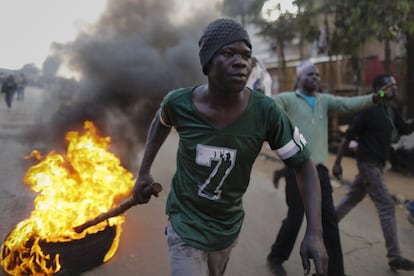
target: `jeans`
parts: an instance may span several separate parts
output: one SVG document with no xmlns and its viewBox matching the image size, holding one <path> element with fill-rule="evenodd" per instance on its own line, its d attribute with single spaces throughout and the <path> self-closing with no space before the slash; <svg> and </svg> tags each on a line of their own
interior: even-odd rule
<svg viewBox="0 0 414 276">
<path fill-rule="evenodd" d="M 171 273 L 172 276 L 223 276 L 230 256 L 231 251 L 236 244 L 237 240 L 231 245 L 223 250 L 215 251 L 207 251 L 195 248 L 190 246 L 176 234 L 170 222 L 167 223 L 167 239 L 169 250 Z"/>
<path fill-rule="evenodd" d="M 17 100 L 23 100 L 24 98 L 24 91 L 25 87 L 20 85 L 17 88 L 16 93 L 17 91 Z"/>
<path fill-rule="evenodd" d="M 400 251 L 397 233 L 394 203 L 384 182 L 383 175 L 383 165 L 364 162 L 358 162 L 357 166 L 358 166 L 359 173 L 350 187 L 347 193 L 340 201 L 336 207 L 336 213 L 339 221 L 368 194 L 375 205 L 379 218 L 384 238 L 387 251 L 387 256 L 390 261 L 400 256 Z"/>
<path fill-rule="evenodd" d="M 275 242 L 271 247 L 271 251 L 269 255 L 269 259 L 278 262 L 282 263 L 288 259 L 292 251 L 304 218 L 304 209 L 296 180 L 294 170 L 289 168 L 286 172 L 286 201 L 288 208 L 288 212 L 287 216 L 283 221 Z M 320 182 L 322 203 L 322 223 L 324 244 L 328 254 L 329 260 L 328 271 L 329 275 L 344 275 L 343 255 L 341 245 L 337 218 L 335 212 L 332 195 L 332 187 L 330 182 L 329 171 L 325 166 L 320 164 L 316 166 Z"/>
</svg>

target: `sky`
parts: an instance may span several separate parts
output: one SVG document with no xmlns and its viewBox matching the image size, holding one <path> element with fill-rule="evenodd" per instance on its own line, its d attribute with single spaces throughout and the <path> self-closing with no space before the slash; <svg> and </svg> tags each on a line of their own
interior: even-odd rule
<svg viewBox="0 0 414 276">
<path fill-rule="evenodd" d="M 269 22 L 275 21 L 281 14 L 287 12 L 295 14 L 297 13 L 297 6 L 293 4 L 293 0 L 282 0 L 284 1 L 276 0 L 269 0 L 264 2 L 264 4 L 262 8 L 262 13 L 263 19 Z"/>
<path fill-rule="evenodd" d="M 0 51 L 0 68 L 15 70 L 21 69 L 24 65 L 34 63 L 40 70 L 43 63 L 51 53 L 50 49 L 53 42 L 57 42 L 63 44 L 74 41 L 78 33 L 82 30 L 95 23 L 101 16 L 106 8 L 107 0 L 0 0 L 0 6 L 3 12 L 0 17 L 0 37 L 1 42 Z M 221 2 L 218 0 L 214 1 L 208 0 L 206 1 L 178 1 L 179 5 L 179 10 L 175 13 L 180 15 L 176 19 L 186 20 L 185 14 L 190 10 L 195 11 L 196 9 L 205 8 L 205 2 L 208 2 L 210 6 L 215 6 L 214 2 Z M 277 0 L 270 0 L 271 3 Z M 67 72 L 63 74 L 71 74 Z"/>
<path fill-rule="evenodd" d="M 75 39 L 77 33 L 84 27 L 94 23 L 100 16 L 103 12 L 106 6 L 106 0 L 0 0 L 0 5 L 2 12 L 0 19 L 0 35 L 1 39 L 0 54 L 0 68 L 11 69 L 13 70 L 20 69 L 26 64 L 33 63 L 40 68 L 48 55 L 50 54 L 50 45 L 54 42 L 66 43 Z"/>
</svg>

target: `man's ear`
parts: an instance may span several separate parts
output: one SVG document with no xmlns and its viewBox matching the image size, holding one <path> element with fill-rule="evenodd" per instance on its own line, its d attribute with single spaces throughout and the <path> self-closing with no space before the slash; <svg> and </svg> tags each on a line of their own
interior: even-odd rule
<svg viewBox="0 0 414 276">
<path fill-rule="evenodd" d="M 208 62 L 202 69 L 203 73 L 207 76 L 208 74 L 210 62 Z"/>
</svg>

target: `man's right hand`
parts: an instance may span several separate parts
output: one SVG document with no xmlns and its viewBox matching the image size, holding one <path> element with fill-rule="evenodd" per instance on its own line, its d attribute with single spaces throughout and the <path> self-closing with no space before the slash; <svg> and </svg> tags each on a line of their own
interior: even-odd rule
<svg viewBox="0 0 414 276">
<path fill-rule="evenodd" d="M 137 204 L 144 204 L 148 203 L 150 199 L 152 194 L 148 194 L 144 193 L 144 189 L 151 185 L 154 181 L 151 175 L 147 175 L 143 176 L 139 176 L 137 180 L 133 189 L 133 196 Z M 157 196 L 159 195 L 154 195 Z"/>
<path fill-rule="evenodd" d="M 340 164 L 334 164 L 333 169 L 332 167 L 332 172 L 335 177 L 339 180 L 343 179 L 342 178 L 342 168 Z"/>
</svg>

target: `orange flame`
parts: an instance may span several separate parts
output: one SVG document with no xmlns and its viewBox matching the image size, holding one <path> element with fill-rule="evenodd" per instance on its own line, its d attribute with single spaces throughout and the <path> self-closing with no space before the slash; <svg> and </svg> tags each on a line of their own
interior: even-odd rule
<svg viewBox="0 0 414 276">
<path fill-rule="evenodd" d="M 105 255 L 104 261 L 109 260 L 115 253 L 118 247 L 121 225 L 125 220 L 125 216 L 117 216 L 87 229 L 83 232 L 78 234 L 73 231 L 73 227 L 79 225 L 92 218 L 114 207 L 119 199 L 129 194 L 135 182 L 132 174 L 123 167 L 119 159 L 109 151 L 110 137 L 99 137 L 95 127 L 92 122 L 84 122 L 84 133 L 72 131 L 67 133 L 66 138 L 68 146 L 66 155 L 62 155 L 52 150 L 44 159 L 38 151 L 33 151 L 27 158 L 31 157 L 39 160 L 37 164 L 29 168 L 25 175 L 24 180 L 37 195 L 34 201 L 34 208 L 30 217 L 20 222 L 6 238 L 1 249 L 1 264 L 6 272 L 12 275 L 52 275 L 59 271 L 61 267 L 58 254 L 53 257 L 43 253 L 38 241 L 55 242 L 65 242 L 84 238 L 88 234 L 92 234 L 103 230 L 109 225 L 116 226 L 117 232 L 111 247 Z"/>
</svg>

